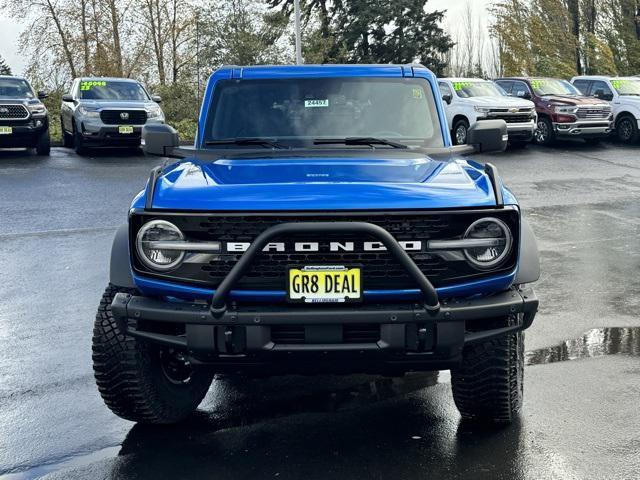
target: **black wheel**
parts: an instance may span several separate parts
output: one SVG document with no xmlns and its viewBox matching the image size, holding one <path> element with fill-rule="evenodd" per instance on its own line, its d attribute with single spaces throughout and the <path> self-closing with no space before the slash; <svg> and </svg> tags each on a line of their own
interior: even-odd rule
<svg viewBox="0 0 640 480">
<path fill-rule="evenodd" d="M 496 423 L 509 423 L 516 418 L 522 405 L 524 364 L 524 332 L 518 332 L 464 347 L 462 366 L 451 371 L 453 398 L 463 420 Z"/>
<path fill-rule="evenodd" d="M 64 126 L 62 119 L 60 119 L 61 129 L 62 134 L 63 138 L 63 146 L 66 148 L 73 148 L 74 146 L 74 140 L 73 135 L 65 131 Z"/>
<path fill-rule="evenodd" d="M 77 129 L 74 129 L 73 144 L 73 146 L 75 150 L 78 155 L 83 155 L 87 153 L 87 149 L 84 144 L 84 141 L 81 134 L 80 133 Z"/>
<path fill-rule="evenodd" d="M 205 370 L 193 369 L 181 351 L 170 348 L 159 347 L 122 334 L 111 312 L 111 304 L 117 292 L 134 293 L 134 291 L 109 285 L 104 293 L 97 311 L 92 342 L 94 374 L 99 391 L 106 405 L 117 415 L 125 419 L 137 422 L 156 424 L 167 424 L 181 421 L 195 410 L 206 394 L 212 381 L 213 373 Z"/>
<path fill-rule="evenodd" d="M 47 128 L 42 132 L 38 138 L 35 149 L 35 154 L 41 156 L 48 156 L 50 153 L 50 142 L 49 129 Z"/>
<path fill-rule="evenodd" d="M 546 117 L 539 117 L 537 122 L 537 126 L 536 130 L 534 134 L 534 140 L 536 144 L 543 145 L 549 145 L 555 141 L 555 134 L 552 122 Z"/>
<path fill-rule="evenodd" d="M 621 142 L 630 143 L 634 143 L 638 140 L 639 136 L 638 124 L 636 119 L 629 115 L 624 115 L 619 118 L 616 123 L 616 131 L 617 137 Z"/>
<path fill-rule="evenodd" d="M 462 145 L 467 143 L 467 136 L 469 127 L 469 123 L 464 119 L 460 119 L 455 122 L 453 127 L 452 134 L 453 132 L 452 139 L 455 145 Z"/>
</svg>

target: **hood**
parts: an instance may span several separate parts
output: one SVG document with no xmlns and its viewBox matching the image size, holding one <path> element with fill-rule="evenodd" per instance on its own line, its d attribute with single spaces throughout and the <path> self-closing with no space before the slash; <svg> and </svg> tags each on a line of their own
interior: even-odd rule
<svg viewBox="0 0 640 480">
<path fill-rule="evenodd" d="M 157 104 L 151 100 L 129 101 L 100 100 L 99 100 L 84 99 L 80 101 L 80 105 L 97 109 L 143 109 L 150 106 L 157 106 Z"/>
<path fill-rule="evenodd" d="M 565 96 L 559 95 L 549 95 L 541 97 L 544 101 L 554 104 L 558 104 L 571 106 L 588 105 L 608 105 L 607 102 L 596 98 L 588 97 Z"/>
<path fill-rule="evenodd" d="M 534 103 L 528 100 L 515 97 L 503 96 L 504 97 L 486 96 L 480 96 L 476 97 L 472 97 L 464 99 L 463 100 L 473 105 L 486 107 L 505 108 L 511 107 L 522 108 L 534 108 Z"/>
<path fill-rule="evenodd" d="M 208 162 L 189 159 L 171 166 L 159 180 L 154 193 L 153 208 L 173 210 L 227 211 L 342 210 L 427 209 L 491 206 L 495 205 L 495 198 L 491 183 L 479 164 L 461 159 L 442 161 L 407 151 L 403 154 L 391 154 L 387 157 L 323 157 L 231 158 Z M 134 208 L 144 208 L 145 200 L 143 191 L 134 201 Z M 505 189 L 505 201 L 511 197 Z"/>
</svg>

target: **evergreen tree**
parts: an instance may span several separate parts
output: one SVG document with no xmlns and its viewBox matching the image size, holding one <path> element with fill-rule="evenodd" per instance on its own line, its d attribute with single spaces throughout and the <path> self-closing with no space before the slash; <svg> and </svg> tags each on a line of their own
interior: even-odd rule
<svg viewBox="0 0 640 480">
<path fill-rule="evenodd" d="M 11 69 L 4 59 L 0 56 L 0 75 L 12 75 Z"/>
</svg>

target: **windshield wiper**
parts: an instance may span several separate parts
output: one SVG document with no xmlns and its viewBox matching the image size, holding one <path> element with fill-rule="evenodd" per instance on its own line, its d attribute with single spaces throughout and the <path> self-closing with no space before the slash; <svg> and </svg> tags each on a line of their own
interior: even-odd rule
<svg viewBox="0 0 640 480">
<path fill-rule="evenodd" d="M 282 144 L 281 144 L 274 140 L 266 138 L 256 137 L 247 137 L 245 138 L 234 138 L 214 140 L 206 141 L 205 145 L 209 146 L 222 145 L 228 145 L 249 146 L 253 145 L 258 146 L 263 146 L 267 148 L 271 148 L 282 149 L 289 148 Z"/>
<path fill-rule="evenodd" d="M 391 141 L 386 139 L 371 137 L 345 137 L 347 138 L 325 139 L 317 139 L 313 141 L 314 145 L 327 145 L 334 144 L 357 145 L 367 145 L 371 146 L 378 145 L 383 145 L 395 148 L 408 148 L 408 146 L 404 144 Z"/>
</svg>

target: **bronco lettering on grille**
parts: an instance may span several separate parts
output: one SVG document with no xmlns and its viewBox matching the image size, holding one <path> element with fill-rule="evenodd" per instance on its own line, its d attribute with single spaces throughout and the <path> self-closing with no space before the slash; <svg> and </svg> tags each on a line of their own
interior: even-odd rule
<svg viewBox="0 0 640 480">
<path fill-rule="evenodd" d="M 344 242 L 330 242 L 326 243 L 314 242 L 293 242 L 289 243 L 281 242 L 274 242 L 270 243 L 264 247 L 263 251 L 268 252 L 318 252 L 322 251 L 335 252 L 349 252 L 362 251 L 366 252 L 387 251 L 386 247 L 380 242 L 373 241 L 369 242 L 357 242 L 348 241 Z M 228 242 L 223 243 L 226 253 L 241 253 L 246 251 L 250 247 L 250 242 Z M 422 251 L 425 242 L 418 240 L 398 242 L 405 251 Z"/>
</svg>

